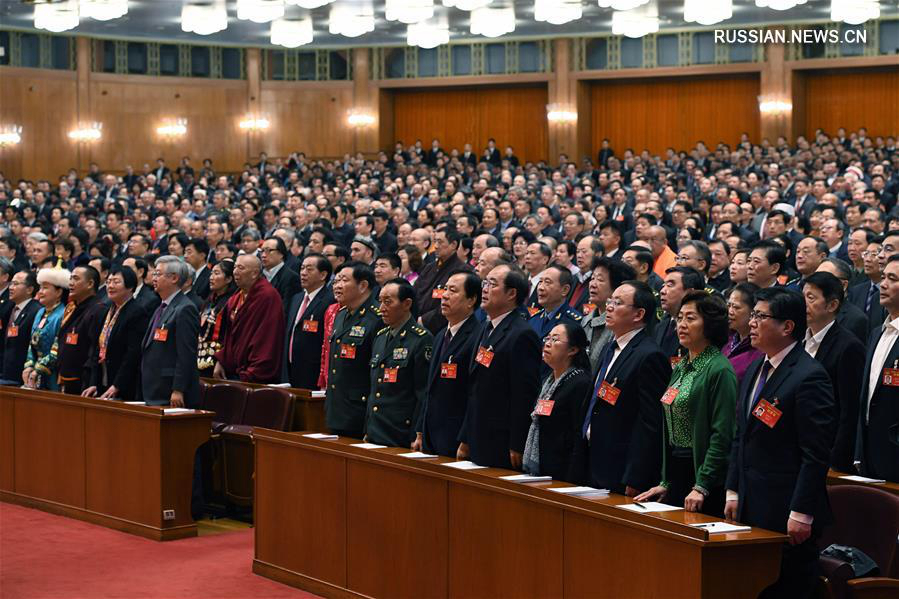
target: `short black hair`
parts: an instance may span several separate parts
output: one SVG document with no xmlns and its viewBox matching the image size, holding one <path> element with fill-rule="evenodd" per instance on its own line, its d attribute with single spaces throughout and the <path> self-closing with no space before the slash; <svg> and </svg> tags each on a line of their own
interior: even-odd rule
<svg viewBox="0 0 899 599">
<path fill-rule="evenodd" d="M 828 272 L 814 272 L 803 280 L 801 285 L 803 289 L 807 285 L 812 285 L 818 288 L 821 292 L 826 302 L 837 300 L 839 305 L 843 305 L 844 297 L 843 287 L 840 279 Z"/>
<path fill-rule="evenodd" d="M 751 310 L 752 310 L 755 304 L 755 294 L 759 291 L 760 287 L 747 281 L 745 281 L 737 284 L 727 291 L 725 296 L 728 300 L 733 296 L 734 292 L 740 293 L 745 302 L 741 302 Z"/>
<path fill-rule="evenodd" d="M 546 270 L 550 270 L 551 269 L 558 272 L 559 284 L 563 287 L 568 286 L 570 291 L 573 281 L 573 275 L 569 269 L 557 263 L 553 263 L 548 266 Z"/>
<path fill-rule="evenodd" d="M 727 306 L 723 298 L 715 294 L 711 294 L 703 290 L 691 290 L 685 294 L 681 302 L 681 308 L 686 305 L 692 303 L 703 319 L 703 336 L 719 350 L 726 344 L 729 336 L 729 323 Z"/>
<path fill-rule="evenodd" d="M 190 246 L 194 248 L 196 252 L 204 256 L 204 258 L 208 257 L 210 249 L 209 245 L 206 239 L 197 237 L 193 237 L 195 238 L 190 238 L 185 247 Z"/>
<path fill-rule="evenodd" d="M 385 288 L 389 285 L 397 285 L 397 296 L 400 302 L 411 300 L 411 305 L 410 309 L 413 314 L 417 314 L 416 294 L 411 284 L 404 278 L 400 277 L 396 277 L 385 282 L 381 289 Z"/>
<path fill-rule="evenodd" d="M 338 267 L 337 272 L 341 271 L 348 268 L 351 269 L 351 277 L 358 283 L 363 282 L 363 281 L 368 283 L 368 289 L 373 290 L 376 285 L 376 281 L 373 269 L 369 265 L 359 261 L 350 260 L 342 264 Z"/>
<path fill-rule="evenodd" d="M 647 325 L 653 322 L 655 318 L 656 306 L 656 299 L 651 287 L 647 284 L 638 280 L 629 280 L 622 283 L 622 285 L 627 285 L 633 288 L 634 292 L 634 300 L 633 307 L 636 309 L 643 309 L 644 311 L 642 322 Z"/>
<path fill-rule="evenodd" d="M 98 271 L 94 267 L 87 265 L 82 265 L 75 268 L 80 268 L 84 270 L 88 279 L 92 281 L 94 293 L 98 290 L 100 286 L 100 275 Z"/>
<path fill-rule="evenodd" d="M 479 276 L 473 272 L 466 272 L 456 273 L 464 276 L 463 289 L 466 298 L 470 299 L 475 298 L 474 310 L 475 310 L 480 306 L 482 293 L 482 282 Z"/>
<path fill-rule="evenodd" d="M 25 273 L 25 280 L 23 284 L 27 287 L 31 289 L 29 296 L 34 297 L 39 287 L 36 276 L 34 272 L 30 270 L 20 271 Z"/>
<path fill-rule="evenodd" d="M 311 253 L 306 255 L 303 259 L 314 258 L 315 260 L 316 269 L 320 272 L 325 272 L 329 279 L 333 271 L 333 267 L 327 257 L 319 253 Z"/>
<path fill-rule="evenodd" d="M 530 285 L 527 277 L 517 265 L 513 264 L 507 264 L 508 271 L 503 281 L 504 288 L 515 290 L 516 294 L 515 305 L 519 306 L 523 305 L 527 299 L 530 293 Z"/>
<path fill-rule="evenodd" d="M 699 259 L 705 262 L 705 269 L 702 271 L 707 274 L 711 265 L 711 253 L 709 247 L 709 245 L 702 241 L 692 239 L 683 243 L 682 247 L 692 247 L 697 251 Z"/>
<path fill-rule="evenodd" d="M 807 327 L 807 317 L 804 299 L 798 292 L 778 287 L 770 287 L 759 290 L 755 295 L 755 301 L 768 303 L 769 311 L 774 318 L 783 321 L 791 320 L 794 324 L 792 335 L 794 340 L 800 341 L 804 339 Z"/>
<path fill-rule="evenodd" d="M 121 276 L 124 282 L 125 288 L 133 292 L 136 288 L 138 283 L 137 275 L 129 268 L 116 265 L 111 267 L 108 276 L 116 275 L 117 274 Z"/>
<path fill-rule="evenodd" d="M 753 251 L 757 249 L 762 249 L 765 251 L 766 259 L 770 264 L 778 264 L 778 275 L 782 273 L 786 263 L 786 249 L 775 241 L 765 239 L 767 240 L 762 240 L 753 245 L 750 251 Z"/>
<path fill-rule="evenodd" d="M 636 279 L 636 273 L 633 268 L 619 259 L 615 259 L 604 256 L 595 257 L 591 265 L 591 270 L 595 270 L 598 266 L 604 268 L 608 274 L 609 278 L 610 288 L 613 290 L 626 281 Z M 650 267 L 651 265 L 651 253 L 650 255 Z"/>
<path fill-rule="evenodd" d="M 398 270 L 402 268 L 402 261 L 400 257 L 395 252 L 390 252 L 379 255 L 375 261 L 376 262 L 379 260 L 384 260 L 388 261 L 391 267 Z"/>
<path fill-rule="evenodd" d="M 701 290 L 705 288 L 705 281 L 703 275 L 697 270 L 691 267 L 679 266 L 668 268 L 665 272 L 666 274 L 673 273 L 679 273 L 681 276 L 681 285 L 685 291 L 692 289 L 697 290 Z"/>
<path fill-rule="evenodd" d="M 643 246 L 632 245 L 625 248 L 625 252 L 630 251 L 635 252 L 634 258 L 642 264 L 647 265 L 651 272 L 654 264 L 654 259 L 651 251 Z"/>
</svg>

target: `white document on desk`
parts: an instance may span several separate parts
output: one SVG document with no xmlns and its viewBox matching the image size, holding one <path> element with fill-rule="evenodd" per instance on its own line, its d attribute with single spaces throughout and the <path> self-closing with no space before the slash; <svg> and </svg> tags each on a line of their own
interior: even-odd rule
<svg viewBox="0 0 899 599">
<path fill-rule="evenodd" d="M 623 509 L 639 513 L 663 512 L 683 510 L 683 507 L 672 506 L 659 502 L 642 502 L 638 504 L 636 503 L 615 506 Z"/>
<path fill-rule="evenodd" d="M 462 470 L 470 470 L 483 469 L 487 467 L 478 465 L 470 461 L 457 461 L 442 464 L 445 466 Z"/>
<path fill-rule="evenodd" d="M 358 443 L 356 444 L 352 444 L 351 447 L 355 447 L 365 449 L 377 449 L 386 448 L 386 446 L 377 444 L 369 443 Z"/>
<path fill-rule="evenodd" d="M 440 457 L 435 454 L 429 454 L 418 451 L 404 453 L 396 454 L 400 457 L 415 459 L 428 459 Z"/>
<path fill-rule="evenodd" d="M 524 483 L 549 482 L 553 480 L 551 476 L 545 476 L 525 474 L 518 474 L 516 475 L 510 475 L 499 477 L 502 480 L 513 482 Z"/>
<path fill-rule="evenodd" d="M 705 530 L 710 534 L 732 533 L 739 532 L 750 531 L 752 527 L 748 526 L 731 524 L 726 522 L 713 522 L 709 523 L 691 524 L 689 526 Z"/>
<path fill-rule="evenodd" d="M 574 486 L 572 487 L 557 487 L 548 489 L 551 491 L 566 495 L 575 496 L 598 495 L 609 495 L 609 489 L 600 489 L 584 486 Z"/>
<path fill-rule="evenodd" d="M 312 390 L 310 396 L 313 398 L 325 398 L 326 394 L 326 390 Z"/>
<path fill-rule="evenodd" d="M 171 414 L 192 413 L 196 411 L 193 409 L 181 408 L 166 408 L 163 410 L 164 414 Z"/>
<path fill-rule="evenodd" d="M 307 438 L 323 440 L 329 440 L 338 439 L 338 435 L 333 434 L 317 433 L 310 433 L 302 435 Z"/>
<path fill-rule="evenodd" d="M 886 482 L 885 480 L 881 479 L 876 479 L 855 475 L 846 475 L 838 477 L 844 480 L 848 480 L 856 482 L 868 483 L 877 484 L 882 484 Z"/>
</svg>

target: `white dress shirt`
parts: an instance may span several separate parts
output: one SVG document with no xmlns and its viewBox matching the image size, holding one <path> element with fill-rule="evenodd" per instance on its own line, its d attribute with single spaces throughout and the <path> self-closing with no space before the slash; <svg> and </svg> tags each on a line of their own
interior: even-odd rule
<svg viewBox="0 0 899 599">
<path fill-rule="evenodd" d="M 870 407 L 870 402 L 876 388 L 879 379 L 886 364 L 885 363 L 890 352 L 893 346 L 899 337 L 899 317 L 884 323 L 883 328 L 883 332 L 876 346 L 872 359 L 869 376 L 868 387 L 865 410 L 865 422 L 868 422 Z"/>
<path fill-rule="evenodd" d="M 810 328 L 807 328 L 804 343 L 805 350 L 811 357 L 815 358 L 817 353 L 824 338 L 833 326 L 836 320 L 832 321 L 817 333 L 813 335 Z"/>
</svg>

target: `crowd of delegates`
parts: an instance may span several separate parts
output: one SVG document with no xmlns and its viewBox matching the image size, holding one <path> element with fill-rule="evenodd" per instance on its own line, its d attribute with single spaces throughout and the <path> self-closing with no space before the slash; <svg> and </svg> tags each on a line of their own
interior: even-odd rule
<svg viewBox="0 0 899 599">
<path fill-rule="evenodd" d="M 806 594 L 816 561 L 815 539 L 831 519 L 825 486 L 828 467 L 899 482 L 899 156 L 894 139 L 840 131 L 753 145 L 745 135 L 735 147 L 698 144 L 688 152 L 617 154 L 606 141 L 596 161 L 522 164 L 509 147 L 502 157 L 492 139 L 483 153 L 398 145 L 374 160 L 310 161 L 302 153 L 271 161 L 265 154 L 235 177 L 216 173 L 208 160 L 195 172 L 187 157 L 172 171 L 163 160 L 120 175 L 72 171 L 55 183 L 0 180 L 0 321 L 3 383 L 157 405 L 199 407 L 199 375 L 325 390 L 326 426 L 335 433 L 609 489 L 639 500 L 657 500 L 790 534 L 781 577 L 771 593 Z"/>
</svg>

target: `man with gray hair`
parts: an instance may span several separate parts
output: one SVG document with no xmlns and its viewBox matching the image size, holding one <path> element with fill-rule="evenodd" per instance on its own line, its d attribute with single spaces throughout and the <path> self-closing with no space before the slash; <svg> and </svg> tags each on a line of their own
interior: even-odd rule
<svg viewBox="0 0 899 599">
<path fill-rule="evenodd" d="M 172 256 L 163 256 L 156 260 L 154 276 L 156 290 L 162 301 L 154 313 L 142 342 L 143 352 L 141 363 L 142 378 L 141 396 L 146 405 L 195 408 L 200 408 L 199 377 L 195 362 L 198 351 L 199 315 L 196 306 L 180 291 L 190 278 L 187 264 L 182 259 Z"/>
</svg>

